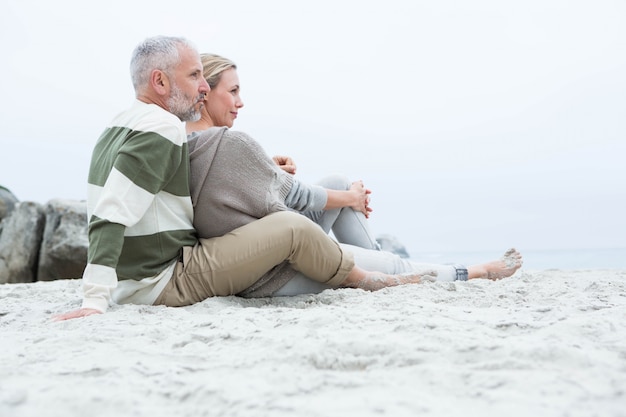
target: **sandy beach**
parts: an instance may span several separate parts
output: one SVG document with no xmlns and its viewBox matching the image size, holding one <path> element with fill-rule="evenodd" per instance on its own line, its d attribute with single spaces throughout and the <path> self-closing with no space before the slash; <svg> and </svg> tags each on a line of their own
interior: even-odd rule
<svg viewBox="0 0 626 417">
<path fill-rule="evenodd" d="M 372 293 L 353 289 L 331 290 L 317 295 L 251 300 L 234 297 L 216 298 L 185 308 L 126 305 L 113 307 L 106 314 L 65 322 L 52 322 L 51 316 L 80 306 L 80 280 L 0 285 L 0 417 L 62 416 L 450 416 L 626 416 L 626 270 L 520 271 L 512 278 L 494 282 L 479 280 L 457 283 L 429 283 L 391 288 Z"/>
</svg>

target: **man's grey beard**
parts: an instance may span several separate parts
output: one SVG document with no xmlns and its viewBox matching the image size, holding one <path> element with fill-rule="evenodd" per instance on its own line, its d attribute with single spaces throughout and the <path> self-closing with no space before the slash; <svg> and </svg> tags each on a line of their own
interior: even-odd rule
<svg viewBox="0 0 626 417">
<path fill-rule="evenodd" d="M 175 115 L 183 121 L 196 121 L 200 119 L 201 115 L 200 110 L 196 108 L 198 101 L 188 99 L 184 93 L 174 84 L 172 84 L 171 91 L 171 97 L 166 101 L 170 112 Z"/>
</svg>

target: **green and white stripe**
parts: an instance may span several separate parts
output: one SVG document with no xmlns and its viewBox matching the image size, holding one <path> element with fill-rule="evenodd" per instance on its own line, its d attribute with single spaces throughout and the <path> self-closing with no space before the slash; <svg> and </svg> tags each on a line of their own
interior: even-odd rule
<svg viewBox="0 0 626 417">
<path fill-rule="evenodd" d="M 197 243 L 193 226 L 193 211 L 189 188 L 189 164 L 186 137 L 183 123 L 176 117 L 158 106 L 136 101 L 132 108 L 116 117 L 97 142 L 92 157 L 88 183 L 89 247 L 88 265 L 83 276 L 86 298 L 83 305 L 101 309 L 106 299 L 107 306 L 118 279 L 142 280 L 155 277 L 167 268 L 177 257 L 182 246 L 191 246 Z M 87 298 L 88 294 L 93 296 L 91 304 Z"/>
</svg>

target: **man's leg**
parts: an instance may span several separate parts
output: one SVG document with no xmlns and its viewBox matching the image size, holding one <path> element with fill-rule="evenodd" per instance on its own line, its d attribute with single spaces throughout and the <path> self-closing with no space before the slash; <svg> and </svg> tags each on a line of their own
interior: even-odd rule
<svg viewBox="0 0 626 417">
<path fill-rule="evenodd" d="M 297 270 L 302 272 L 312 279 L 333 286 L 339 286 L 347 277 L 354 266 L 353 255 L 344 251 L 315 224 L 308 219 L 296 213 L 284 211 L 272 214 L 241 227 L 221 237 L 200 240 L 196 246 L 183 248 L 183 259 L 177 266 L 173 277 L 155 303 L 173 306 L 189 305 L 213 296 L 221 296 L 237 294 L 250 286 L 273 267 L 286 260 Z"/>
</svg>

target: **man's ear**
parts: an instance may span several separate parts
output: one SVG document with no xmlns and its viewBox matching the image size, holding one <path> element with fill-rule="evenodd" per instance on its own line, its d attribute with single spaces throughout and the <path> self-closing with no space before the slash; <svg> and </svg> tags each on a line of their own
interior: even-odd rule
<svg viewBox="0 0 626 417">
<path fill-rule="evenodd" d="M 163 71 L 159 70 L 152 70 L 151 77 L 150 81 L 153 88 L 159 95 L 168 95 L 170 91 L 170 85 L 169 80 L 167 76 Z"/>
</svg>

